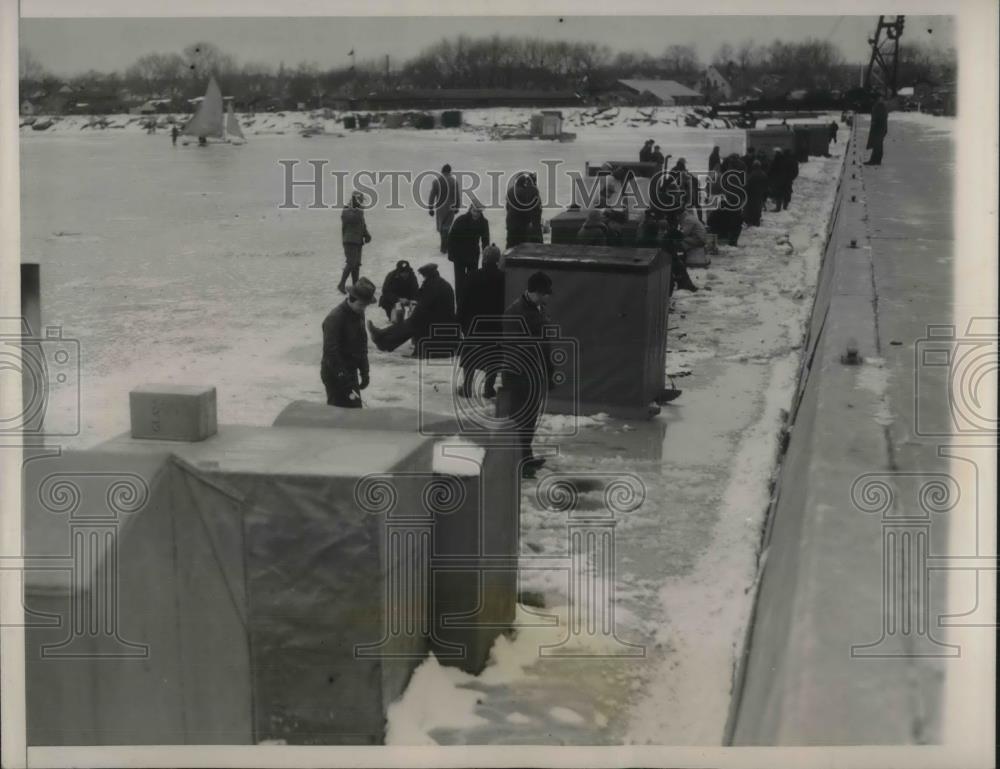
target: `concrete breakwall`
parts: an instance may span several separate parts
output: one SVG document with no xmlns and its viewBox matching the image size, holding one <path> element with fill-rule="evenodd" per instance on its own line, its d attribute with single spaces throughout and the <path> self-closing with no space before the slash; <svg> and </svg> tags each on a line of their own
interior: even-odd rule
<svg viewBox="0 0 1000 769">
<path fill-rule="evenodd" d="M 742 661 L 739 665 L 725 742 L 734 745 L 803 745 L 904 744 L 917 742 L 930 705 L 913 686 L 913 667 L 922 661 L 906 656 L 906 637 L 885 633 L 883 523 L 878 515 L 864 513 L 852 496 L 862 475 L 890 467 L 885 429 L 878 419 L 880 398 L 875 388 L 864 386 L 866 364 L 852 365 L 843 358 L 851 348 L 864 360 L 879 361 L 877 302 L 871 248 L 868 238 L 861 163 L 864 152 L 852 132 L 831 221 L 795 399 L 790 416 L 789 438 L 763 540 L 758 593 Z"/>
</svg>

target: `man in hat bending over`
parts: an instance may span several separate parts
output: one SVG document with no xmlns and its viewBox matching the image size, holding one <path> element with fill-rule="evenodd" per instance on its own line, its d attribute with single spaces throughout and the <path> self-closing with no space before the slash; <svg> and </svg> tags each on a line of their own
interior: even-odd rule
<svg viewBox="0 0 1000 769">
<path fill-rule="evenodd" d="M 376 328 L 370 320 L 367 325 L 373 342 L 378 349 L 386 352 L 394 350 L 411 338 L 419 353 L 421 340 L 429 338 L 433 329 L 448 326 L 457 328 L 457 324 L 454 292 L 450 284 L 440 276 L 436 264 L 430 262 L 417 270 L 424 279 L 416 297 L 416 305 L 410 317 L 400 323 L 395 323 L 383 329 Z"/>
<path fill-rule="evenodd" d="M 375 301 L 375 286 L 366 278 L 362 277 L 348 289 L 347 298 L 330 312 L 322 323 L 323 339 L 323 351 L 321 363 L 321 379 L 325 387 L 329 405 L 347 408 L 362 408 L 361 391 L 369 386 L 369 367 L 367 353 L 368 341 L 364 325 L 364 316 L 366 308 Z"/>
</svg>

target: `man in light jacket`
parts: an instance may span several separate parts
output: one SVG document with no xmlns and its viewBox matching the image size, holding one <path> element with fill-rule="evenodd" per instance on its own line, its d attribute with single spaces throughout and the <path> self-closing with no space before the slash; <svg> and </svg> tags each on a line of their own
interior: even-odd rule
<svg viewBox="0 0 1000 769">
<path fill-rule="evenodd" d="M 340 281 L 337 287 L 341 294 L 346 294 L 346 279 L 351 276 L 353 286 L 357 284 L 359 277 L 363 245 L 369 243 L 372 239 L 366 225 L 363 207 L 363 196 L 358 192 L 354 192 L 349 205 L 344 208 L 341 215 L 342 225 L 342 241 L 345 257 L 345 263 Z"/>
<path fill-rule="evenodd" d="M 450 164 L 446 164 L 442 167 L 440 175 L 435 179 L 432 189 L 430 200 L 430 214 L 435 220 L 436 228 L 440 236 L 440 253 L 448 253 L 448 235 L 459 206 L 458 189 L 458 182 L 452 171 Z"/>
</svg>

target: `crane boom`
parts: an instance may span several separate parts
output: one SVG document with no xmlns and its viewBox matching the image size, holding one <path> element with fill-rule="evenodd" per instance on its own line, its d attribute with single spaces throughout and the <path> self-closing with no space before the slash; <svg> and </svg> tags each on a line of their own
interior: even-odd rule
<svg viewBox="0 0 1000 769">
<path fill-rule="evenodd" d="M 873 37 L 868 40 L 871 47 L 871 55 L 865 77 L 864 88 L 871 92 L 877 92 L 887 97 L 895 96 L 898 88 L 897 81 L 899 42 L 903 32 L 905 16 L 880 16 Z"/>
</svg>

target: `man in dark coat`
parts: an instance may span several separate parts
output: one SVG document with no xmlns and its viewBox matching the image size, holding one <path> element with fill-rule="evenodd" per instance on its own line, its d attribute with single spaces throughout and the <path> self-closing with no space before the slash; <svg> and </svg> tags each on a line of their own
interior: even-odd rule
<svg viewBox="0 0 1000 769">
<path fill-rule="evenodd" d="M 488 222 L 483 214 L 481 207 L 477 202 L 472 202 L 468 211 L 455 219 L 448 234 L 447 252 L 449 261 L 453 262 L 454 274 L 454 284 L 456 297 L 460 300 L 464 290 L 466 276 L 478 267 L 481 251 L 491 242 Z"/>
<path fill-rule="evenodd" d="M 451 164 L 445 164 L 442 168 L 441 173 L 434 181 L 429 202 L 430 208 L 430 216 L 435 218 L 436 228 L 440 235 L 440 253 L 447 253 L 448 233 L 459 207 L 458 190 L 458 181 L 452 173 Z"/>
<path fill-rule="evenodd" d="M 330 312 L 322 323 L 323 339 L 323 350 L 321 362 L 321 379 L 326 390 L 328 405 L 349 408 L 362 408 L 360 392 L 369 386 L 369 366 L 367 354 L 367 337 L 364 324 L 365 309 L 375 300 L 375 286 L 366 278 L 361 278 L 349 288 L 347 298 Z"/>
<path fill-rule="evenodd" d="M 508 191 L 506 206 L 506 226 L 507 232 L 506 245 L 508 249 L 525 242 L 542 243 L 541 216 L 542 209 L 540 196 L 533 176 L 529 174 L 521 174 Z"/>
<path fill-rule="evenodd" d="M 654 141 L 652 139 L 648 139 L 641 148 L 639 154 L 639 162 L 650 162 L 652 158 L 651 157 L 653 150 Z"/>
<path fill-rule="evenodd" d="M 372 239 L 366 225 L 363 207 L 363 196 L 356 191 L 352 195 L 349 205 L 344 208 L 341 215 L 342 225 L 342 241 L 345 257 L 345 264 L 340 281 L 337 288 L 341 293 L 346 293 L 346 280 L 350 276 L 352 280 L 352 284 L 357 283 L 361 262 L 363 244 L 369 243 Z"/>
<path fill-rule="evenodd" d="M 656 163 L 658 167 L 662 167 L 665 162 L 665 158 L 661 150 L 660 145 L 655 145 L 649 156 L 650 162 Z"/>
<path fill-rule="evenodd" d="M 381 351 L 393 351 L 409 339 L 413 341 L 418 354 L 430 352 L 430 348 L 421 346 L 421 342 L 431 337 L 433 330 L 451 328 L 456 330 L 455 338 L 457 339 L 457 322 L 455 310 L 455 297 L 453 289 L 439 274 L 436 264 L 431 263 L 423 266 L 418 271 L 424 279 L 417 293 L 415 307 L 410 317 L 399 323 L 395 323 L 383 329 L 376 328 L 372 322 L 368 320 L 368 330 L 375 345 Z"/>
<path fill-rule="evenodd" d="M 492 244 L 483 250 L 483 266 L 468 276 L 465 292 L 458 305 L 458 318 L 464 336 L 461 349 L 461 364 L 464 376 L 462 395 L 471 397 L 475 370 L 483 370 L 486 376 L 483 393 L 484 398 L 495 398 L 495 381 L 501 367 L 500 350 L 496 342 L 502 333 L 502 323 L 500 319 L 504 312 L 504 273 L 499 267 L 501 252 L 496 245 Z M 484 337 L 486 341 L 476 342 Z"/>
<path fill-rule="evenodd" d="M 417 278 L 408 261 L 399 259 L 395 269 L 388 273 L 383 284 L 379 301 L 379 306 L 385 310 L 387 317 L 391 318 L 391 314 L 397 302 L 402 299 L 414 300 L 419 288 Z"/>
<path fill-rule="evenodd" d="M 708 168 L 709 172 L 715 171 L 721 167 L 721 160 L 720 147 L 716 145 L 713 148 L 708 160 Z M 748 153 L 752 152 L 752 147 L 748 152 Z"/>
<path fill-rule="evenodd" d="M 503 385 L 508 397 L 509 417 L 514 425 L 521 452 L 521 474 L 532 478 L 545 459 L 533 457 L 532 446 L 537 420 L 544 405 L 547 392 L 553 385 L 551 354 L 544 341 L 544 326 L 551 324 L 544 308 L 552 291 L 552 279 L 542 271 L 530 275 L 525 292 L 505 310 L 503 317 Z"/>
<path fill-rule="evenodd" d="M 786 153 L 779 149 L 776 149 L 773 154 L 768 172 L 769 190 L 768 195 L 775 203 L 775 211 L 781 211 L 785 194 L 785 186 L 787 182 L 789 172 L 786 160 Z"/>
<path fill-rule="evenodd" d="M 871 156 L 865 165 L 881 165 L 883 153 L 883 144 L 888 128 L 887 124 L 888 114 L 887 106 L 880 96 L 873 105 L 871 111 L 871 118 L 866 147 L 872 150 Z"/>
<path fill-rule="evenodd" d="M 760 226 L 762 211 L 767 197 L 769 184 L 767 176 L 759 160 L 754 160 L 747 179 L 746 192 L 746 203 L 744 207 L 744 220 L 750 226 Z"/>
<path fill-rule="evenodd" d="M 742 203 L 746 201 L 746 168 L 742 159 L 738 154 L 732 153 L 723 160 L 718 178 L 711 184 L 710 191 L 716 199 L 716 208 L 709 213 L 707 225 L 710 232 L 717 234 L 721 240 L 736 247 L 742 231 L 743 217 Z"/>
<path fill-rule="evenodd" d="M 829 125 L 829 138 L 832 143 L 837 144 L 837 136 L 839 128 L 837 121 L 832 121 Z"/>
</svg>

